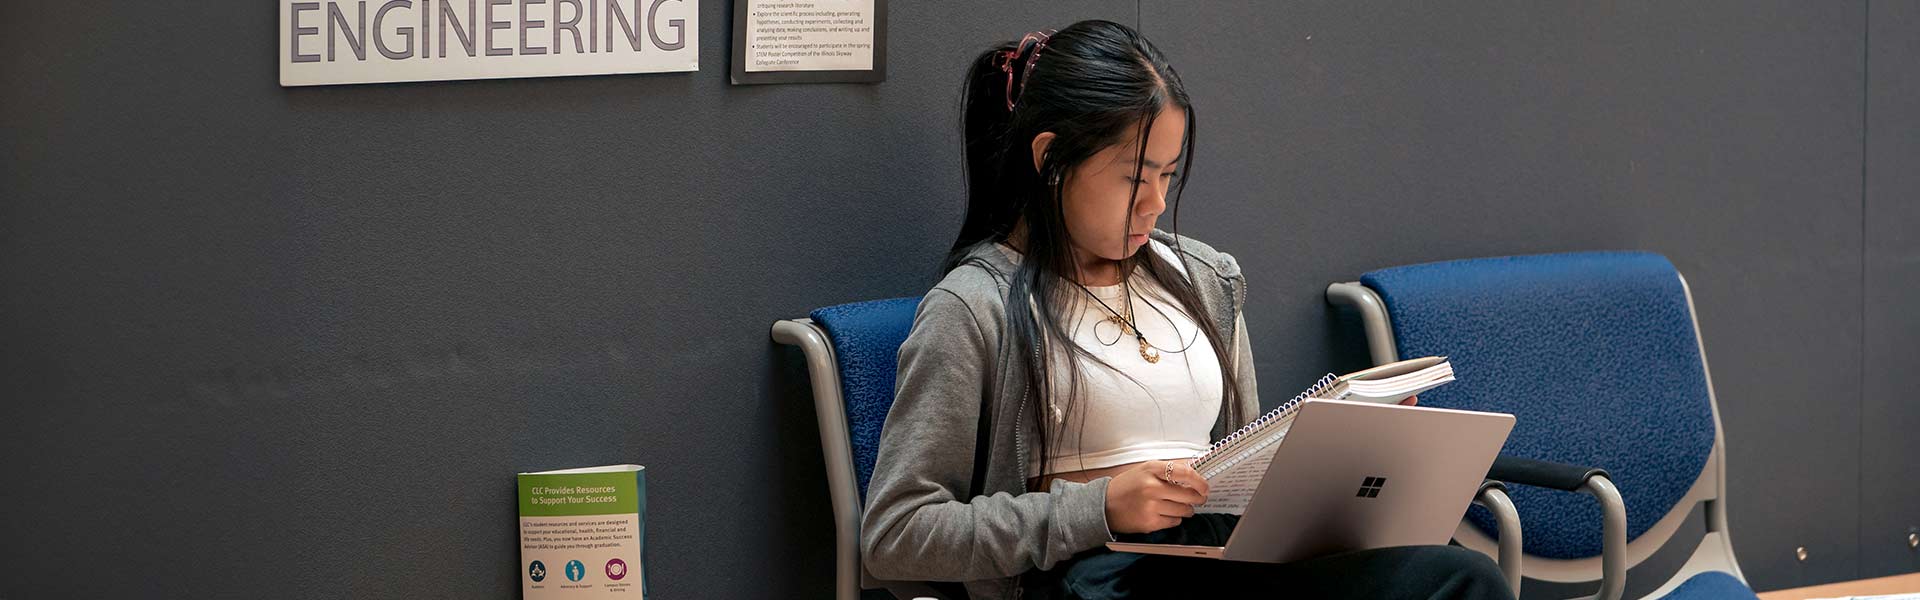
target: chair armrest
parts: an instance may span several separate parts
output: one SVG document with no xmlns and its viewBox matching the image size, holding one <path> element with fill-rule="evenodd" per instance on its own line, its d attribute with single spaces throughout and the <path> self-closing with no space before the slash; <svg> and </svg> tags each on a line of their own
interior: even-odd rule
<svg viewBox="0 0 1920 600">
<path fill-rule="evenodd" d="M 1523 553 L 1522 530 L 1517 510 L 1508 495 L 1505 485 L 1501 481 L 1486 479 L 1482 484 L 1473 502 L 1486 508 L 1495 518 L 1497 525 L 1497 563 L 1514 597 L 1519 597 L 1522 580 Z"/>
<path fill-rule="evenodd" d="M 1582 491 L 1588 480 L 1595 476 L 1610 477 L 1603 468 L 1579 466 L 1503 455 L 1497 457 L 1488 473 L 1487 478 L 1492 480 L 1567 491 Z"/>
<path fill-rule="evenodd" d="M 1602 565 L 1599 591 L 1592 597 L 1598 600 L 1618 600 L 1623 596 L 1626 573 L 1626 513 L 1624 501 L 1604 469 L 1500 455 L 1486 477 L 1499 481 L 1591 495 L 1598 501 L 1602 510 Z"/>
</svg>

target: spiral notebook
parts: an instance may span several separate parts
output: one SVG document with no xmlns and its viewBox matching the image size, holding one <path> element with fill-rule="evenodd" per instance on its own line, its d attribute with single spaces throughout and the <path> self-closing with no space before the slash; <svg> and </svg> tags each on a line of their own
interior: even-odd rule
<svg viewBox="0 0 1920 600">
<path fill-rule="evenodd" d="M 1241 514 L 1257 489 L 1275 453 L 1286 436 L 1302 403 L 1308 399 L 1341 400 L 1390 404 L 1438 387 L 1454 380 L 1452 367 L 1445 357 L 1424 357 L 1387 364 L 1342 376 L 1326 375 L 1309 388 L 1235 432 L 1224 437 L 1194 459 L 1192 465 L 1209 483 L 1208 501 L 1195 510 L 1201 513 Z"/>
</svg>

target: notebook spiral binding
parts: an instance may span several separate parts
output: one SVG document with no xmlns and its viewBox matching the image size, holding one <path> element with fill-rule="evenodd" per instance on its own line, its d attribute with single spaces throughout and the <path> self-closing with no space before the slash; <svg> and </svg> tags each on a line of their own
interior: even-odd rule
<svg viewBox="0 0 1920 600">
<path fill-rule="evenodd" d="M 1266 424 L 1290 412 L 1306 399 L 1317 395 L 1334 385 L 1337 381 L 1337 377 L 1331 373 L 1321 378 L 1311 387 L 1239 429 L 1217 441 L 1193 460 L 1191 464 L 1198 468 L 1215 456 L 1215 452 L 1262 428 Z"/>
</svg>

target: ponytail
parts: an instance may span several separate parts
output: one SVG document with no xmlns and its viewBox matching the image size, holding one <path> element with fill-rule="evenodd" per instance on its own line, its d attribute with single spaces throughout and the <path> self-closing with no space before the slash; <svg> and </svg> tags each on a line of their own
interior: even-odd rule
<svg viewBox="0 0 1920 600">
<path fill-rule="evenodd" d="M 970 66 L 962 90 L 962 121 L 964 170 L 969 194 L 968 214 L 942 271 L 949 271 L 960 263 L 971 247 L 984 241 L 1002 239 L 1010 232 L 1026 199 L 1011 191 L 1023 188 L 1022 184 L 1039 176 L 1024 166 L 1031 162 L 1031 147 L 1008 138 L 1014 114 L 1032 73 L 1054 31 L 1029 33 L 1017 42 L 999 44 L 976 57 Z M 1022 177 L 1030 172 L 1035 177 Z"/>
</svg>

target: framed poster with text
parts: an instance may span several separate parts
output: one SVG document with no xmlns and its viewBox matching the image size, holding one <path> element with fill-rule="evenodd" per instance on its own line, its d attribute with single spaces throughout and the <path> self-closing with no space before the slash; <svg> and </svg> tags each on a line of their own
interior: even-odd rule
<svg viewBox="0 0 1920 600">
<path fill-rule="evenodd" d="M 755 84 L 853 82 L 874 83 L 885 81 L 886 29 L 886 0 L 735 0 L 732 57 L 732 84 Z"/>
</svg>

